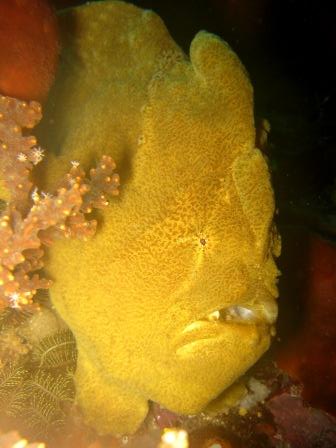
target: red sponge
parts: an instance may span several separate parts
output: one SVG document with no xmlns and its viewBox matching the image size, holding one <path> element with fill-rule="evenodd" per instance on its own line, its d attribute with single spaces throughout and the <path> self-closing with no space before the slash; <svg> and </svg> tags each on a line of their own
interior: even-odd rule
<svg viewBox="0 0 336 448">
<path fill-rule="evenodd" d="M 59 52 L 59 43 L 57 21 L 53 9 L 47 0 L 0 0 L 0 94 L 11 96 L 21 99 L 43 101 L 46 97 L 54 78 Z"/>
</svg>

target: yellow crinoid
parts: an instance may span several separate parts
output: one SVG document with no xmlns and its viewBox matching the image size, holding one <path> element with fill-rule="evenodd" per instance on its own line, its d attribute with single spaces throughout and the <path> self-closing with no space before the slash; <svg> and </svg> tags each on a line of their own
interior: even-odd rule
<svg viewBox="0 0 336 448">
<path fill-rule="evenodd" d="M 46 188 L 51 187 L 67 171 L 71 161 L 77 161 L 86 169 L 104 153 L 116 160 L 121 179 L 121 192 L 99 216 L 99 226 L 95 236 L 86 242 L 75 240 L 59 241 L 49 250 L 48 273 L 55 282 L 51 289 L 52 302 L 75 335 L 79 353 L 76 377 L 77 399 L 89 423 L 102 433 L 133 433 L 140 425 L 148 411 L 148 401 L 152 400 L 177 413 L 192 414 L 198 412 L 245 373 L 268 348 L 277 311 L 276 267 L 273 258 L 279 251 L 278 239 L 273 226 L 274 201 L 267 164 L 255 144 L 252 88 L 246 72 L 236 54 L 219 37 L 200 31 L 191 42 L 189 59 L 171 38 L 162 21 L 155 13 L 119 1 L 107 1 L 84 5 L 67 11 L 60 16 L 63 39 L 62 65 L 49 104 L 43 132 L 45 146 L 61 151 L 45 164 Z"/>
</svg>

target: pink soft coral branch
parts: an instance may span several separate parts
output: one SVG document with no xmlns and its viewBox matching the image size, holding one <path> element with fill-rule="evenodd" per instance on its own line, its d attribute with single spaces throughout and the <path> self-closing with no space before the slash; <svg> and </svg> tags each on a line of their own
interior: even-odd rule
<svg viewBox="0 0 336 448">
<path fill-rule="evenodd" d="M 38 289 L 48 288 L 51 283 L 37 272 L 43 267 L 44 247 L 50 245 L 58 237 L 86 239 L 95 233 L 97 224 L 95 220 L 87 220 L 85 214 L 90 213 L 93 208 L 101 208 L 108 205 L 107 195 L 118 195 L 119 175 L 114 173 L 115 163 L 111 157 L 103 156 L 96 168 L 91 169 L 89 179 L 76 161 L 53 196 L 45 193 L 39 194 L 31 180 L 31 171 L 44 157 L 44 150 L 36 146 L 36 137 L 23 135 L 23 128 L 29 129 L 35 126 L 41 119 L 41 107 L 36 101 L 28 103 L 0 95 L 0 174 L 10 198 L 0 218 L 0 305 L 16 307 L 32 304 L 32 300 Z"/>
</svg>

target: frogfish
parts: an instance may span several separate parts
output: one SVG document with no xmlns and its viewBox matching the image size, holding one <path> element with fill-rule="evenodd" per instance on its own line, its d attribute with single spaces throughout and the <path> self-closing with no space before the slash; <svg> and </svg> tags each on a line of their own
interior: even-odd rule
<svg viewBox="0 0 336 448">
<path fill-rule="evenodd" d="M 46 188 L 52 188 L 75 160 L 86 170 L 104 154 L 114 157 L 121 180 L 120 194 L 103 211 L 95 212 L 99 223 L 96 235 L 87 241 L 60 240 L 49 250 L 46 273 L 55 281 L 50 292 L 53 305 L 75 335 L 78 349 L 78 363 L 75 377 L 77 400 L 88 424 L 102 434 L 131 434 L 139 428 L 147 415 L 150 402 L 155 402 L 173 412 L 181 414 L 197 414 L 237 382 L 270 346 L 277 314 L 277 278 L 279 273 L 274 260 L 280 250 L 279 236 L 273 221 L 275 206 L 268 165 L 261 151 L 257 148 L 253 109 L 253 90 L 246 70 L 231 47 L 218 36 L 202 30 L 192 39 L 188 56 L 174 41 L 157 13 L 118 0 L 90 3 L 63 11 L 59 16 L 62 47 L 60 68 L 47 105 L 42 132 L 43 143 L 51 152 L 41 172 Z"/>
</svg>

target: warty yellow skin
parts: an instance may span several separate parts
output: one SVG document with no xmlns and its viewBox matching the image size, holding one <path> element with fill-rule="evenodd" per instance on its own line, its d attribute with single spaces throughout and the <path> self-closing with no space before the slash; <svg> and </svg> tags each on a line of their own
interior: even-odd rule
<svg viewBox="0 0 336 448">
<path fill-rule="evenodd" d="M 60 18 L 63 36 L 63 62 L 50 103 L 44 127 L 46 147 L 54 147 L 59 154 L 45 162 L 46 187 L 51 187 L 69 168 L 71 160 L 78 160 L 86 170 L 103 154 L 111 155 L 116 161 L 121 178 L 121 194 L 98 216 L 99 226 L 96 236 L 85 243 L 75 240 L 58 241 L 50 250 L 47 267 L 48 274 L 55 280 L 51 293 L 53 304 L 76 336 L 79 355 L 76 376 L 77 399 L 89 423 L 101 433 L 133 433 L 140 425 L 148 412 L 148 400 L 153 400 L 175 412 L 189 414 L 197 413 L 242 375 L 269 347 L 272 327 L 276 317 L 276 277 L 278 273 L 272 256 L 279 251 L 272 224 L 274 202 L 268 168 L 259 150 L 255 148 L 252 87 L 241 62 L 228 45 L 219 38 L 206 32 L 197 33 L 191 44 L 189 59 L 178 47 L 157 15 L 128 4 L 113 1 L 85 5 L 66 12 Z"/>
</svg>

